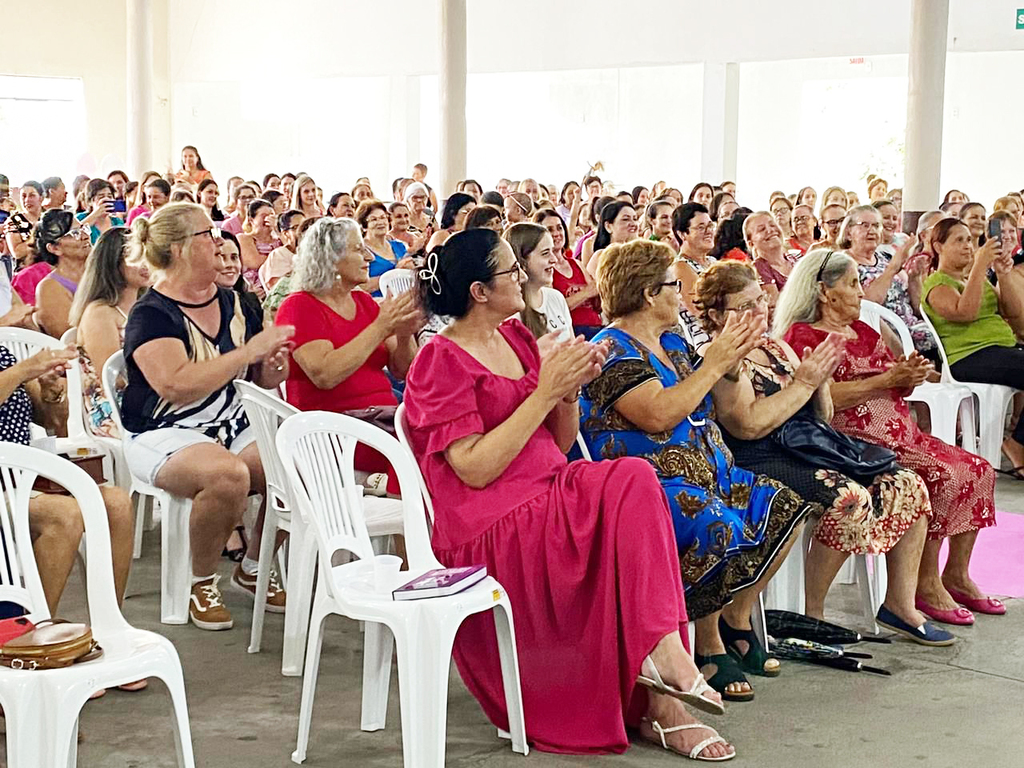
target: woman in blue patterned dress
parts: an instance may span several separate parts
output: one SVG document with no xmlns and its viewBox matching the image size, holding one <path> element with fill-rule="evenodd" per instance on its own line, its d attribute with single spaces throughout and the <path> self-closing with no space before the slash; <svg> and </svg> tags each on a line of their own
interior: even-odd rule
<svg viewBox="0 0 1024 768">
<path fill-rule="evenodd" d="M 703 364 L 695 370 L 678 324 L 679 284 L 670 271 L 673 254 L 665 244 L 640 240 L 607 248 L 597 271 L 602 303 L 613 323 L 593 339 L 609 343 L 609 353 L 601 375 L 583 389 L 581 426 L 594 458 L 637 456 L 647 459 L 657 471 L 672 513 L 689 616 L 695 621 L 695 659 L 710 683 L 729 700 L 746 701 L 754 694 L 743 672 L 771 676 L 778 674 L 778 661 L 769 657 L 750 628 L 750 614 L 759 594 L 786 555 L 812 506 L 779 482 L 737 468 L 713 418 L 710 389 L 723 376 L 736 376 L 741 361 L 765 331 L 764 321 L 750 313 L 735 317 L 706 351 Z"/>
</svg>

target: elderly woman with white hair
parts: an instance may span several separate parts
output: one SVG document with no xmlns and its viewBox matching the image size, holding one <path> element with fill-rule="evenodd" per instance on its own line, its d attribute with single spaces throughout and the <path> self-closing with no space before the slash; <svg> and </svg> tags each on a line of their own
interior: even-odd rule
<svg viewBox="0 0 1024 768">
<path fill-rule="evenodd" d="M 916 351 L 907 357 L 895 357 L 875 329 L 858 319 L 863 292 L 857 262 L 845 252 L 820 249 L 809 252 L 795 267 L 776 307 L 772 335 L 785 340 L 800 358 L 806 358 L 833 333 L 845 339 L 844 354 L 833 375 L 831 390 L 834 409 L 831 425 L 852 437 L 886 446 L 894 452 L 899 465 L 918 472 L 927 486 L 933 512 L 919 570 L 916 605 L 919 612 L 944 623 L 964 625 L 975 622 L 972 612 L 957 605 L 959 598 L 990 604 L 969 575 L 969 562 L 979 530 L 994 525 L 994 474 L 991 466 L 983 459 L 921 431 L 911 416 L 905 397 L 923 382 L 933 367 Z M 952 642 L 952 636 L 928 623 L 908 622 L 883 606 L 879 611 L 877 622 L 924 645 L 943 645 Z M 941 577 L 938 568 L 939 547 L 948 538 L 950 555 Z"/>
<path fill-rule="evenodd" d="M 426 185 L 420 182 L 413 182 L 406 187 L 403 193 L 403 200 L 407 205 L 410 213 L 408 231 L 414 234 L 423 233 L 429 239 L 438 228 L 432 214 L 427 211 L 429 200 L 429 193 Z"/>
<path fill-rule="evenodd" d="M 316 221 L 302 238 L 293 265 L 292 292 L 281 305 L 275 318 L 278 325 L 294 326 L 294 346 L 286 389 L 288 402 L 302 410 L 323 410 L 348 414 L 392 429 L 397 402 L 385 369 L 395 378 L 404 379 L 417 350 L 414 335 L 424 324 L 413 291 L 384 299 L 379 305 L 361 286 L 367 282 L 374 255 L 363 243 L 359 226 L 353 219 L 325 217 Z M 367 488 L 383 494 L 386 483 L 393 494 L 398 492 L 397 478 L 385 478 L 389 467 L 382 456 L 362 445 L 355 456 L 356 469 L 375 474 Z"/>
</svg>

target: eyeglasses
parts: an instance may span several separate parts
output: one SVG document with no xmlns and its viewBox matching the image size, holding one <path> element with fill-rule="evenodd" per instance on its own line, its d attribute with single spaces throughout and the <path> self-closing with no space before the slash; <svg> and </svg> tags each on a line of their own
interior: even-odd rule
<svg viewBox="0 0 1024 768">
<path fill-rule="evenodd" d="M 826 226 L 832 228 L 841 226 L 844 219 L 842 218 L 835 219 L 827 219 L 823 221 Z"/>
<path fill-rule="evenodd" d="M 729 312 L 735 311 L 738 312 L 753 311 L 755 308 L 767 306 L 768 301 L 766 296 L 762 293 L 755 299 L 745 302 L 737 307 L 727 307 L 722 311 Z"/>
<path fill-rule="evenodd" d="M 88 227 L 83 227 L 71 230 L 61 237 L 69 237 L 73 239 L 86 240 L 90 238 L 91 232 Z"/>
<path fill-rule="evenodd" d="M 882 226 L 879 222 L 875 222 L 859 221 L 860 222 L 855 222 L 850 225 L 852 227 L 860 227 L 870 231 L 872 230 L 877 231 L 881 230 Z"/>
<path fill-rule="evenodd" d="M 379 223 L 388 223 L 388 216 L 379 216 L 377 217 L 370 217 L 366 219 L 366 225 L 373 225 Z"/>
<path fill-rule="evenodd" d="M 492 280 L 506 274 L 512 275 L 514 280 L 517 281 L 523 271 L 521 266 L 517 263 L 516 265 L 509 269 L 496 272 L 492 274 Z"/>
<path fill-rule="evenodd" d="M 814 220 L 812 216 L 798 216 L 793 218 L 793 224 L 803 224 Z"/>
<path fill-rule="evenodd" d="M 677 292 L 682 292 L 682 281 L 678 279 L 677 280 L 665 282 L 658 283 L 656 284 L 660 292 L 661 288 L 673 286 Z"/>
<path fill-rule="evenodd" d="M 715 225 L 712 221 L 704 224 L 693 226 L 692 229 L 696 234 L 705 234 L 714 231 Z"/>
<path fill-rule="evenodd" d="M 222 230 L 217 227 L 211 227 L 207 229 L 193 233 L 193 237 L 197 237 L 208 233 L 212 241 L 222 240 Z"/>
</svg>

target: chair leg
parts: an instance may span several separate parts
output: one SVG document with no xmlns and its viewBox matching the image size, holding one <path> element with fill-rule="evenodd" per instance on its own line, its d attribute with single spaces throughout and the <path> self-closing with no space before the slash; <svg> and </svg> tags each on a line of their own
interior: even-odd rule
<svg viewBox="0 0 1024 768">
<path fill-rule="evenodd" d="M 974 395 L 961 399 L 958 410 L 962 445 L 963 449 L 972 453 L 978 454 L 978 446 L 975 402 Z"/>
<path fill-rule="evenodd" d="M 40 704 L 39 699 L 41 692 L 36 686 L 30 687 L 21 685 L 7 692 L 2 702 L 6 724 L 6 757 L 8 766 L 42 766 L 46 764 L 47 739 L 53 734 L 47 734 L 45 729 L 49 724 L 46 708 Z"/>
<path fill-rule="evenodd" d="M 307 633 L 310 621 L 310 613 L 318 556 L 315 536 L 293 517 L 292 530 L 290 534 L 289 551 L 291 582 L 286 603 L 284 636 L 282 658 L 282 674 L 286 676 L 300 676 L 303 672 L 303 664 Z"/>
<path fill-rule="evenodd" d="M 399 677 L 404 768 L 444 768 L 445 761 L 448 684 L 452 648 L 457 627 L 440 619 L 425 626 L 421 624 L 416 632 L 410 632 L 408 627 L 393 627 L 398 653 Z"/>
<path fill-rule="evenodd" d="M 161 499 L 163 510 L 163 523 L 161 527 L 162 550 L 161 555 L 161 623 L 168 624 L 187 624 L 189 617 L 188 609 L 191 587 L 191 575 L 189 529 L 189 520 L 192 506 L 191 500 L 174 498 L 167 494 Z"/>
<path fill-rule="evenodd" d="M 510 603 L 506 599 L 496 604 L 492 612 L 495 624 L 509 724 L 509 735 L 512 740 L 513 751 L 525 755 L 529 754 L 529 748 L 526 740 L 525 721 L 522 699 L 521 682 L 515 636 L 513 616 Z"/>
<path fill-rule="evenodd" d="M 136 512 L 135 519 L 134 538 L 133 559 L 139 559 L 142 553 L 143 537 L 148 506 L 152 503 L 154 497 L 137 493 L 135 497 L 135 508 Z"/>
<path fill-rule="evenodd" d="M 296 749 L 291 756 L 293 762 L 300 764 L 305 760 L 309 737 L 313 705 L 322 645 L 324 624 L 328 614 L 326 602 L 317 595 L 314 599 L 313 616 L 310 627 L 307 644 L 305 669 L 303 678 Z"/>
<path fill-rule="evenodd" d="M 270 574 L 273 563 L 273 551 L 278 529 L 276 512 L 268 506 L 265 516 L 259 552 L 257 580 L 248 653 L 256 653 L 260 652 Z"/>
<path fill-rule="evenodd" d="M 394 651 L 394 635 L 385 624 L 368 621 L 365 625 L 364 643 L 361 720 L 361 731 L 377 731 L 385 728 L 391 675 L 391 668 Z"/>
<path fill-rule="evenodd" d="M 877 611 L 881 605 L 886 586 L 886 578 L 884 558 L 880 557 L 872 557 L 873 572 L 869 572 L 868 556 L 864 555 L 854 557 L 857 580 L 861 595 L 863 615 L 868 626 L 875 634 L 879 633 L 881 629 L 876 622 Z"/>
<path fill-rule="evenodd" d="M 171 696 L 175 725 L 175 746 L 179 768 L 195 768 L 195 763 L 188 711 L 185 686 L 179 660 L 177 660 L 177 669 L 175 674 L 161 676 Z"/>
</svg>

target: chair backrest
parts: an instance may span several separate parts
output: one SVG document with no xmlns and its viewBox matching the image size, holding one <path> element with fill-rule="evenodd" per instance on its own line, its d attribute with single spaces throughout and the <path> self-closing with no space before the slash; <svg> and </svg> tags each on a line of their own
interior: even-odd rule
<svg viewBox="0 0 1024 768">
<path fill-rule="evenodd" d="M 117 380 L 124 375 L 126 366 L 123 350 L 118 350 L 110 356 L 102 368 L 101 381 L 104 393 L 111 406 L 111 416 L 123 440 L 126 434 L 123 427 L 120 410 L 120 401 L 117 397 Z"/>
<path fill-rule="evenodd" d="M 373 558 L 373 552 L 362 509 L 362 487 L 355 482 L 353 461 L 356 445 L 361 442 L 381 453 L 389 463 L 399 483 L 403 509 L 404 532 L 410 569 L 426 569 L 440 567 L 430 547 L 425 511 L 412 456 L 388 433 L 370 424 L 341 414 L 312 410 L 291 416 L 280 425 L 276 438 L 277 450 L 285 470 L 291 499 L 314 531 L 317 539 L 322 567 L 328 572 L 334 552 L 347 549 L 361 559 Z"/>
<path fill-rule="evenodd" d="M 60 338 L 60 343 L 63 347 L 67 347 L 69 345 L 73 345 L 77 343 L 77 327 L 70 327 Z"/>
<path fill-rule="evenodd" d="M 0 344 L 8 349 L 20 362 L 43 349 L 61 349 L 65 346 L 58 339 L 38 331 L 13 327 L 1 327 L 0 332 Z"/>
<path fill-rule="evenodd" d="M 68 439 L 93 438 L 85 419 L 85 410 L 83 396 L 83 377 L 80 357 L 76 357 L 66 370 L 68 413 Z M 61 347 L 74 346 L 77 342 L 77 327 L 71 327 L 60 338 Z"/>
<path fill-rule="evenodd" d="M 405 407 L 403 403 L 398 406 L 395 416 L 395 424 L 397 439 L 413 460 L 422 496 L 431 522 L 435 519 L 431 496 L 419 468 L 418 463 L 410 442 L 408 426 L 405 420 Z"/>
<path fill-rule="evenodd" d="M 915 349 L 912 337 L 908 328 L 902 319 L 891 310 L 883 305 L 865 299 L 861 300 L 860 319 L 877 331 L 881 333 L 881 322 L 884 321 L 899 335 L 904 355 L 910 355 Z"/>
<path fill-rule="evenodd" d="M 277 451 L 276 436 L 280 424 L 290 416 L 300 413 L 298 409 L 281 399 L 275 394 L 263 389 L 248 381 L 236 379 L 234 385 L 239 395 L 249 422 L 255 434 L 267 486 L 267 504 L 273 504 L 278 513 L 288 514 L 292 509 L 288 492 L 288 482 L 283 465 Z"/>
<path fill-rule="evenodd" d="M 382 294 L 386 299 L 389 295 L 396 296 L 412 288 L 415 283 L 416 271 L 409 269 L 391 269 L 381 275 L 379 281 L 379 288 Z"/>
<path fill-rule="evenodd" d="M 959 383 L 952 375 L 948 359 L 941 339 L 922 305 L 921 315 L 926 328 L 935 340 L 942 364 L 942 369 L 940 375 L 940 381 L 943 383 Z"/>
<path fill-rule="evenodd" d="M 86 584 L 90 621 L 94 634 L 101 639 L 105 635 L 128 627 L 117 605 L 114 586 L 107 511 L 97 485 L 86 472 L 66 459 L 35 448 L 5 442 L 0 444 L 0 590 L 0 600 L 8 600 L 26 607 L 33 622 L 49 618 L 49 612 L 43 592 L 32 544 L 28 513 L 31 491 L 37 476 L 45 477 L 66 489 L 78 504 L 84 521 L 86 556 Z"/>
</svg>

